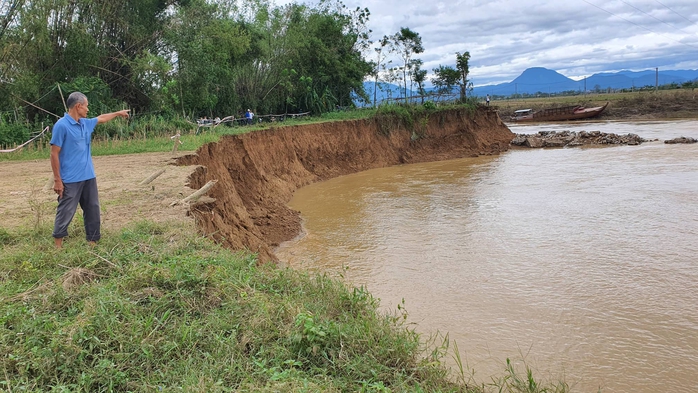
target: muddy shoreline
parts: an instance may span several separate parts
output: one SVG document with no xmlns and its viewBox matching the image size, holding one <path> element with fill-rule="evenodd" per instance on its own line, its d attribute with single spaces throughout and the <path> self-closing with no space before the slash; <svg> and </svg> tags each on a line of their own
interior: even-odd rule
<svg viewBox="0 0 698 393">
<path fill-rule="evenodd" d="M 258 253 L 260 262 L 277 260 L 273 252 L 276 246 L 297 236 L 302 231 L 300 213 L 287 206 L 295 190 L 306 185 L 339 176 L 386 166 L 495 154 L 508 150 L 514 135 L 493 110 L 482 108 L 471 114 L 464 110 L 451 110 L 434 114 L 415 131 L 393 123 L 387 133 L 385 123 L 370 119 L 322 123 L 288 127 L 278 127 L 247 134 L 222 137 L 220 141 L 203 146 L 194 154 L 177 159 L 178 165 L 200 165 L 190 177 L 190 187 L 196 190 L 212 179 L 219 182 L 207 194 L 216 200 L 192 205 L 190 209 L 199 230 L 230 248 Z"/>
</svg>

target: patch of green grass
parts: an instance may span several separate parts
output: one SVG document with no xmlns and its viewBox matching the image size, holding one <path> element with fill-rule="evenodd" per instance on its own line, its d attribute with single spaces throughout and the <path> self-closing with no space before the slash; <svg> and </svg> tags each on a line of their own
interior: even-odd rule
<svg viewBox="0 0 698 393">
<path fill-rule="evenodd" d="M 186 224 L 163 224 L 141 221 L 115 233 L 107 233 L 95 248 L 88 247 L 76 222 L 62 250 L 54 250 L 49 227 L 11 232 L 0 229 L 0 316 L 0 391 L 139 391 L 230 392 L 234 391 L 337 392 L 562 392 L 567 390 L 542 390 L 529 371 L 522 377 L 511 367 L 498 385 L 475 385 L 461 373 L 453 377 L 442 361 L 450 351 L 448 338 L 435 345 L 404 325 L 406 315 L 401 307 L 395 316 L 378 313 L 378 301 L 363 288 L 350 288 L 340 280 L 266 264 L 258 267 L 255 255 L 229 251 L 193 233 Z"/>
<path fill-rule="evenodd" d="M 442 105 L 438 107 L 431 101 L 427 101 L 424 105 L 406 105 L 396 104 L 380 106 L 372 117 L 374 118 L 381 133 L 385 135 L 389 135 L 391 131 L 403 129 L 412 133 L 412 140 L 421 139 L 426 133 L 429 118 L 434 114 L 444 111 L 456 110 L 464 112 L 465 116 L 470 117 L 474 116 L 477 107 L 474 103 Z"/>
<path fill-rule="evenodd" d="M 174 390 L 195 391 L 278 390 L 285 391 L 380 391 L 369 387 L 383 386 L 394 391 L 459 391 L 458 387 L 446 380 L 443 366 L 420 359 L 421 347 L 418 334 L 402 326 L 397 319 L 377 313 L 377 301 L 362 288 L 348 288 L 339 280 L 266 265 L 258 267 L 254 255 L 227 251 L 179 226 L 140 222 L 118 233 L 106 233 L 99 245 L 91 250 L 75 227 L 63 250 L 53 250 L 49 227 L 38 231 L 0 232 L 3 250 L 0 260 L 0 353 L 6 354 L 0 358 L 0 389 L 7 391 L 170 391 Z"/>
<path fill-rule="evenodd" d="M 99 156 L 123 154 L 132 154 L 158 152 L 167 152 L 173 150 L 174 141 L 168 136 L 154 136 L 156 137 L 138 138 L 129 138 L 125 139 L 117 138 L 94 139 L 92 143 L 92 150 L 93 156 Z M 206 143 L 219 141 L 221 135 L 240 133 L 240 128 L 230 128 L 215 132 L 206 132 L 198 135 L 188 134 L 182 135 L 180 139 L 182 143 L 177 149 L 181 151 L 190 151 L 195 150 Z M 16 152 L 0 155 L 0 162 L 5 161 L 21 161 L 41 159 L 48 160 L 50 153 L 49 138 L 40 143 L 34 144 Z"/>
</svg>

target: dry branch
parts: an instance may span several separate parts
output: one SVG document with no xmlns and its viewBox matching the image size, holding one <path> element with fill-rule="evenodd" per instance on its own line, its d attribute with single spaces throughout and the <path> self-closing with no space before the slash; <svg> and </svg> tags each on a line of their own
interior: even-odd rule
<svg viewBox="0 0 698 393">
<path fill-rule="evenodd" d="M 164 168 L 163 168 L 159 170 L 150 175 L 149 177 L 140 182 L 140 185 L 146 185 L 150 183 L 163 173 L 164 173 L 166 169 Z"/>
<path fill-rule="evenodd" d="M 175 205 L 187 203 L 196 201 L 203 195 L 212 187 L 216 184 L 218 180 L 210 180 L 202 187 L 198 190 L 187 197 L 179 201 L 174 202 L 169 206 L 175 206 Z"/>
</svg>

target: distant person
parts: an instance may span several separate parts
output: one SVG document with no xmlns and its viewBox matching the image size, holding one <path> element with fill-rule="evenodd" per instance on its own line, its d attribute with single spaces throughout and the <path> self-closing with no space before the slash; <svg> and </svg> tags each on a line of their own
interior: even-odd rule
<svg viewBox="0 0 698 393">
<path fill-rule="evenodd" d="M 490 97 L 487 93 L 486 98 L 486 106 L 489 106 L 490 102 Z"/>
<path fill-rule="evenodd" d="M 83 93 L 73 92 L 68 97 L 66 103 L 68 111 L 54 126 L 52 131 L 50 161 L 54 177 L 54 190 L 58 195 L 58 204 L 52 236 L 56 247 L 61 249 L 64 238 L 68 235 L 67 229 L 74 216 L 79 202 L 83 212 L 85 233 L 87 241 L 94 245 L 100 238 L 100 208 L 96 178 L 91 155 L 91 138 L 96 125 L 108 122 L 117 117 L 129 118 L 129 109 L 100 115 L 95 118 L 86 118 L 88 111 L 88 99 Z"/>
<path fill-rule="evenodd" d="M 249 109 L 248 108 L 245 114 L 245 118 L 248 125 L 250 125 L 253 123 L 254 113 Z"/>
</svg>

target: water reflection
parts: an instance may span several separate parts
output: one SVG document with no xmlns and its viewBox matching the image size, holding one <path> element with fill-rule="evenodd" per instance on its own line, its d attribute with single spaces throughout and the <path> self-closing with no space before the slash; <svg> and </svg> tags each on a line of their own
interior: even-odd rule
<svg viewBox="0 0 698 393">
<path fill-rule="evenodd" d="M 307 236 L 278 252 L 293 267 L 334 272 L 347 268 L 345 275 L 354 285 L 366 285 L 386 309 L 393 309 L 404 297 L 410 318 L 422 332 L 449 332 L 482 382 L 493 374 L 502 374 L 504 359 L 525 356 L 544 376 L 565 374 L 565 380 L 576 384 L 576 391 L 595 391 L 599 386 L 610 392 L 698 391 L 693 365 L 698 359 L 698 269 L 695 256 L 698 252 L 698 145 L 667 145 L 657 142 L 634 146 L 540 150 L 515 150 L 497 157 L 483 157 L 380 169 L 334 179 L 299 190 L 290 204 L 304 216 Z M 670 139 L 680 136 L 698 137 L 698 121 L 630 123 L 576 123 L 560 126 L 516 126 L 511 131 L 532 134 L 542 129 L 634 133 L 646 138 Z"/>
</svg>

